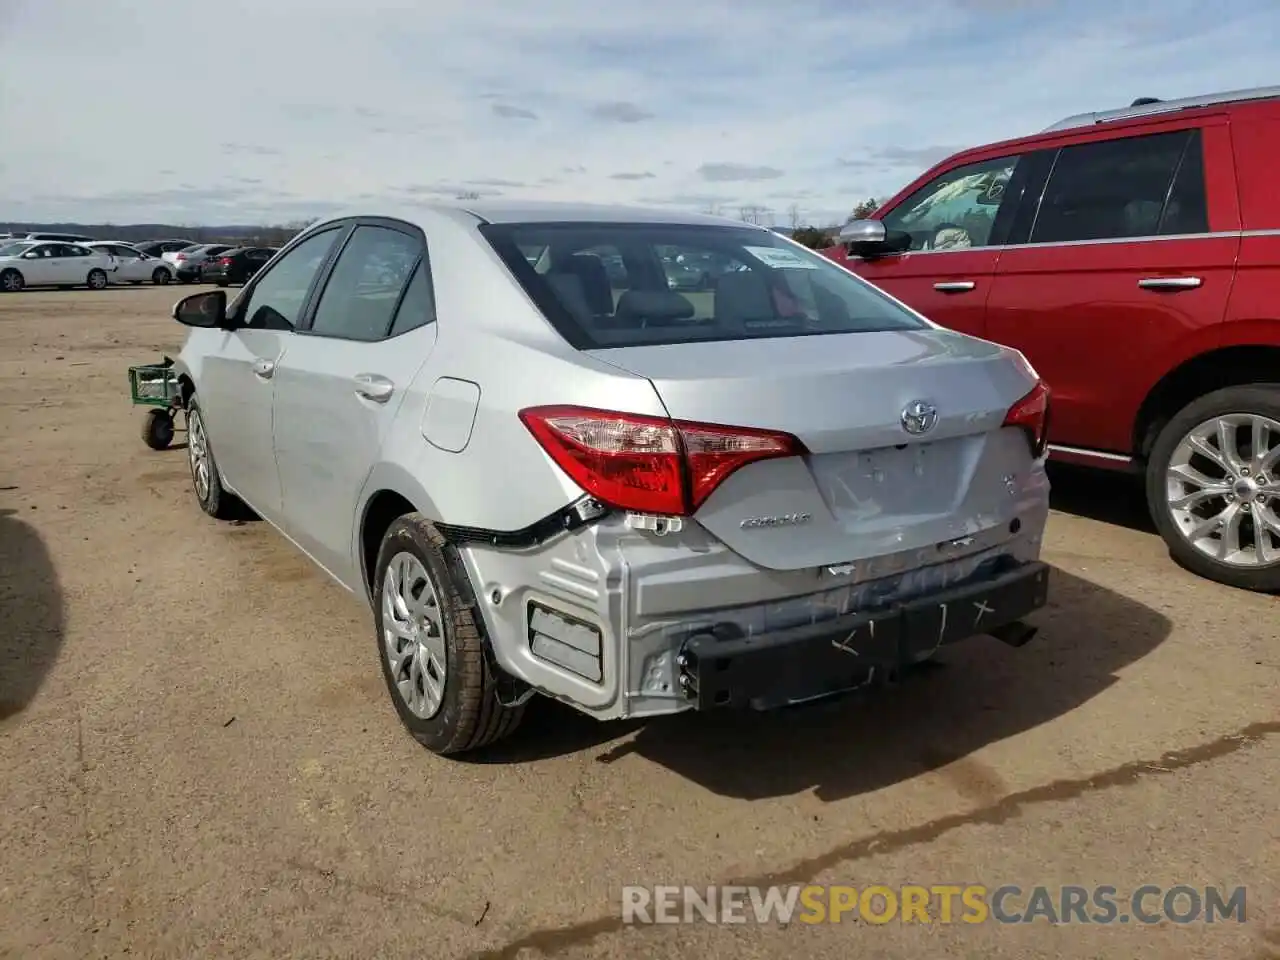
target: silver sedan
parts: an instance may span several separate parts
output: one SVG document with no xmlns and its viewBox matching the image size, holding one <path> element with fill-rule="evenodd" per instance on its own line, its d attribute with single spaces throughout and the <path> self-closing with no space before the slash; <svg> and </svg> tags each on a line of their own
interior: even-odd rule
<svg viewBox="0 0 1280 960">
<path fill-rule="evenodd" d="M 403 724 L 427 748 L 446 755 L 484 746 L 513 730 L 529 697 L 542 692 L 603 720 L 745 706 L 768 708 L 852 690 L 980 633 L 1019 647 L 1035 633 L 1023 618 L 1047 602 L 1047 569 L 1039 560 L 1049 489 L 1043 466 L 1049 392 L 1019 352 L 942 329 L 841 267 L 773 232 L 730 220 L 626 207 L 461 204 L 409 208 L 394 216 L 347 215 L 313 225 L 278 253 L 230 303 L 224 290 L 197 293 L 175 305 L 174 318 L 193 328 L 178 360 L 195 497 L 205 513 L 222 518 L 251 507 L 340 584 L 370 602 L 383 677 Z M 672 291 L 663 263 L 676 254 L 726 265 L 709 290 Z"/>
</svg>

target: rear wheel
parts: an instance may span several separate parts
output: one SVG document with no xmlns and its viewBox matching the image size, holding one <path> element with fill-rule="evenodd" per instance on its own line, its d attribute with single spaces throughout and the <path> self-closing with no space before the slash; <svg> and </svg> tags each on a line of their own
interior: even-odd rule
<svg viewBox="0 0 1280 960">
<path fill-rule="evenodd" d="M 1161 431 L 1152 450 L 1146 475 L 1147 497 L 1154 521 L 1174 559 L 1188 570 L 1219 583 L 1243 589 L 1267 591 L 1280 589 L 1280 383 L 1226 388 L 1201 397 L 1180 410 Z"/>
<path fill-rule="evenodd" d="M 152 282 L 157 285 L 164 285 L 169 283 L 172 278 L 168 270 L 162 267 L 158 267 L 153 271 L 152 278 Z"/>
<path fill-rule="evenodd" d="M 93 269 L 89 273 L 86 279 L 87 286 L 91 289 L 96 290 L 104 289 L 108 284 L 108 278 L 105 272 L 100 269 Z"/>
<path fill-rule="evenodd" d="M 499 699 L 497 682 L 486 655 L 484 625 L 475 606 L 471 587 L 460 564 L 450 563 L 446 553 L 452 549 L 433 525 L 421 515 L 413 512 L 394 521 L 384 536 L 376 563 L 373 586 L 377 648 L 384 679 L 401 722 L 421 744 L 439 755 L 459 754 L 490 744 L 512 733 L 523 717 L 524 705 L 506 706 Z"/>
<path fill-rule="evenodd" d="M 23 288 L 25 284 L 24 276 L 18 271 L 11 268 L 0 273 L 0 290 L 7 292 L 20 292 Z"/>
</svg>

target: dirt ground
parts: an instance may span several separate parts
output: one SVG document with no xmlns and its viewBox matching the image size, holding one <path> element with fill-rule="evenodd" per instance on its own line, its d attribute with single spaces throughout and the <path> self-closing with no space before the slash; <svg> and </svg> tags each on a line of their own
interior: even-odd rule
<svg viewBox="0 0 1280 960">
<path fill-rule="evenodd" d="M 22 957 L 462 957 L 935 958 L 1280 958 L 1280 598 L 1229 591 L 1175 569 L 1145 520 L 1135 487 L 1119 480 L 1058 473 L 1046 555 L 1057 576 L 1039 638 L 1021 651 L 977 639 L 898 688 L 779 715 L 681 717 L 646 725 L 601 725 L 544 702 L 512 742 L 477 761 L 448 761 L 426 754 L 400 728 L 378 675 L 369 614 L 262 523 L 218 524 L 194 505 L 183 451 L 149 452 L 138 436 L 142 410 L 129 405 L 125 367 L 179 349 L 183 332 L 167 315 L 180 290 L 170 287 L 0 295 L 0 956 Z M 621 885 L 733 883 L 1077 885 L 1247 887 L 1245 924 L 958 924 L 622 925 Z"/>
</svg>

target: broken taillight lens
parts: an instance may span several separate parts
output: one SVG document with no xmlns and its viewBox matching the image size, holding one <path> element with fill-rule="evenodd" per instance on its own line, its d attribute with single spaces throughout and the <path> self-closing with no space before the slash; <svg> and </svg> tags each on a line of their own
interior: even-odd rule
<svg viewBox="0 0 1280 960">
<path fill-rule="evenodd" d="M 667 515 L 691 515 L 729 475 L 748 463 L 805 453 L 802 443 L 789 434 L 757 429 L 696 423 L 570 406 L 548 406 L 521 410 L 519 417 L 545 451 L 572 480 L 599 501 L 619 509 Z"/>
<path fill-rule="evenodd" d="M 1047 445 L 1050 402 L 1050 391 L 1043 381 L 1037 381 L 1036 385 L 1022 398 L 1011 407 L 1005 417 L 1003 425 L 1020 428 L 1025 432 L 1033 457 L 1037 459 L 1044 455 Z"/>
</svg>

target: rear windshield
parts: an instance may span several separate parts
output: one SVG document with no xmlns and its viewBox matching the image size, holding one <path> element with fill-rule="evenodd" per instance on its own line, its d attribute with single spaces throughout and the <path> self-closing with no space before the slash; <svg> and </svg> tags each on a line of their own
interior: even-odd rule
<svg viewBox="0 0 1280 960">
<path fill-rule="evenodd" d="M 871 286 L 819 254 L 800 248 L 772 232 L 748 227 L 633 223 L 539 223 L 531 224 L 485 224 L 479 228 L 511 272 L 557 330 L 578 349 L 919 329 L 926 324 Z"/>
</svg>

